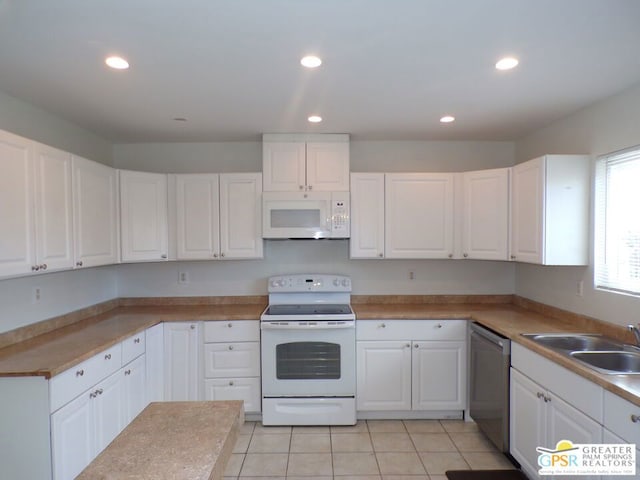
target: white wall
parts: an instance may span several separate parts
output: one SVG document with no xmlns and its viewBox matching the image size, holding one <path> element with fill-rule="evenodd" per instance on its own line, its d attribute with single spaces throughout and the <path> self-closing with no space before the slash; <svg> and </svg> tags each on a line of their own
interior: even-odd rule
<svg viewBox="0 0 640 480">
<path fill-rule="evenodd" d="M 66 313 L 101 302 L 112 299 L 117 297 L 116 276 L 116 266 L 103 267 L 45 274 L 37 276 L 0 280 L 0 333 Z M 40 301 L 34 302 L 33 291 L 36 287 L 40 288 L 41 296 Z"/>
<path fill-rule="evenodd" d="M 339 273 L 352 275 L 355 294 L 513 294 L 515 275 L 515 265 L 505 262 L 453 261 L 348 260 L 348 241 L 266 241 L 264 260 L 242 261 L 183 262 L 122 265 L 118 267 L 118 292 L 120 296 L 146 296 L 233 295 L 266 294 L 266 280 L 269 276 L 284 273 Z M 458 171 L 509 166 L 513 164 L 514 146 L 513 142 L 421 142 L 351 141 L 351 171 Z M 114 146 L 114 166 L 145 171 L 184 173 L 207 172 L 262 171 L 261 142 L 135 144 Z M 177 280 L 179 271 L 186 271 L 191 279 L 189 285 L 178 285 Z M 415 271 L 415 280 L 409 281 L 409 270 Z"/>
<path fill-rule="evenodd" d="M 107 165 L 112 165 L 112 144 L 89 131 L 51 114 L 22 100 L 16 98 L 0 91 L 0 129 L 46 144 Z"/>
<path fill-rule="evenodd" d="M 627 91 L 595 104 L 529 135 L 516 142 L 516 161 L 520 162 L 547 153 L 588 153 L 595 157 L 607 153 L 640 144 L 640 85 L 636 85 Z M 521 264 L 517 266 L 515 290 L 517 294 L 534 300 L 621 325 L 640 321 L 640 298 L 598 291 L 593 288 L 593 259 L 588 267 L 545 267 Z M 580 297 L 576 293 L 577 281 L 584 281 L 584 296 Z"/>
</svg>

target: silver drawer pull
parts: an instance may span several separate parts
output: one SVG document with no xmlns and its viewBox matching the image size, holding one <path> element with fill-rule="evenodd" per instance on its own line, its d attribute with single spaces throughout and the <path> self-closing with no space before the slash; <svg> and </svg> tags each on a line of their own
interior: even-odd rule
<svg viewBox="0 0 640 480">
<path fill-rule="evenodd" d="M 129 369 L 124 372 L 125 374 L 125 376 L 127 376 L 131 374 L 131 370 Z"/>
<path fill-rule="evenodd" d="M 229 345 L 228 348 L 229 350 L 233 350 L 234 349 L 233 345 Z"/>
<path fill-rule="evenodd" d="M 103 389 L 100 389 L 96 390 L 96 393 L 100 395 L 103 393 Z"/>
<path fill-rule="evenodd" d="M 417 344 L 414 344 L 414 348 L 417 348 L 415 349 L 419 348 L 419 344 L 415 343 Z"/>
<path fill-rule="evenodd" d="M 631 414 L 630 418 L 633 423 L 639 423 L 640 421 L 640 415 L 632 414 Z"/>
<path fill-rule="evenodd" d="M 84 371 L 83 369 L 81 370 L 76 371 L 76 377 L 82 376 L 84 375 Z"/>
<path fill-rule="evenodd" d="M 379 328 L 386 328 L 386 324 L 385 323 L 381 323 L 380 325 L 379 323 Z"/>
<path fill-rule="evenodd" d="M 140 342 L 140 338 L 135 338 L 134 341 L 135 344 L 139 344 Z"/>
<path fill-rule="evenodd" d="M 544 398 L 544 394 L 540 392 L 536 392 L 538 393 L 536 395 L 538 399 L 543 398 Z"/>
<path fill-rule="evenodd" d="M 232 323 L 228 323 L 227 326 L 228 328 L 232 328 L 233 326 L 233 324 Z"/>
<path fill-rule="evenodd" d="M 112 354 L 106 354 L 104 358 L 106 359 L 104 360 L 110 360 L 112 356 L 110 355 Z"/>
<path fill-rule="evenodd" d="M 439 324 L 436 325 L 435 328 L 439 329 L 443 327 L 443 325 L 439 323 Z"/>
<path fill-rule="evenodd" d="M 229 381 L 229 386 L 233 386 L 234 385 L 234 381 Z"/>
<path fill-rule="evenodd" d="M 98 395 L 94 392 L 91 392 L 90 394 L 90 398 L 94 398 Z"/>
<path fill-rule="evenodd" d="M 190 329 L 194 330 L 195 329 L 195 325 L 191 324 L 193 325 L 190 325 Z"/>
</svg>

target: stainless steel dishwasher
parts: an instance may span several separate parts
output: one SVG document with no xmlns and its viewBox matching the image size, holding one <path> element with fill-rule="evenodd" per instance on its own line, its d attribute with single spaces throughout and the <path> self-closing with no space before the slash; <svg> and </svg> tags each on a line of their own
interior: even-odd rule
<svg viewBox="0 0 640 480">
<path fill-rule="evenodd" d="M 501 452 L 509 452 L 509 379 L 510 357 L 510 340 L 476 323 L 470 323 L 470 416 L 477 423 L 479 427 Z"/>
</svg>

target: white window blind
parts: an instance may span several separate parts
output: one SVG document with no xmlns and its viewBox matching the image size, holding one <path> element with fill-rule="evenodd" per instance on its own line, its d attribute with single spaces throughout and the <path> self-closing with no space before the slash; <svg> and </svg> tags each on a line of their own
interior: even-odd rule
<svg viewBox="0 0 640 480">
<path fill-rule="evenodd" d="M 635 148 L 601 157 L 596 165 L 596 185 L 595 258 L 595 287 L 628 294 L 640 295 L 640 146 Z"/>
</svg>

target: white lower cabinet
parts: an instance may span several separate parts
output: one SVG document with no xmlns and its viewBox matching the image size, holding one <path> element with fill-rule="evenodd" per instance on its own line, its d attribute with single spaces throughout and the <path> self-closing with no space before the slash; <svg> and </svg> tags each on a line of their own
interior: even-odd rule
<svg viewBox="0 0 640 480">
<path fill-rule="evenodd" d="M 180 401 L 199 400 L 198 384 L 199 378 L 199 322 L 171 322 L 164 324 L 164 400 L 169 401 Z"/>
<path fill-rule="evenodd" d="M 398 412 L 431 412 L 436 416 L 461 416 L 465 406 L 466 384 L 466 320 L 390 320 L 376 321 L 358 320 L 357 325 L 357 412 L 393 411 Z"/>
<path fill-rule="evenodd" d="M 226 322 L 205 322 L 203 329 L 203 388 L 205 400 L 243 400 L 245 412 L 250 413 L 261 413 L 260 368 L 260 328 L 258 319 Z"/>
<path fill-rule="evenodd" d="M 603 392 L 601 387 L 516 344 L 513 344 L 510 392 L 510 454 L 521 464 L 524 471 L 530 478 L 539 478 L 537 473 L 539 469 L 537 446 L 554 450 L 559 440 L 567 440 L 578 444 L 601 443 L 603 434 L 602 419 L 602 405 Z M 585 400 L 593 404 L 593 417 L 575 406 Z M 545 375 L 549 380 L 548 385 L 542 385 Z M 582 393 L 590 390 L 586 399 Z M 561 396 L 556 392 L 565 388 Z M 548 370 L 549 364 L 553 366 L 553 370 Z M 598 477 L 582 476 L 586 479 Z M 527 374 L 532 375 L 535 379 L 530 378 Z"/>
<path fill-rule="evenodd" d="M 124 379 L 124 424 L 127 425 L 144 409 L 149 402 L 147 400 L 147 393 L 148 385 L 146 381 L 146 359 L 144 353 L 126 365 L 120 370 L 120 374 Z"/>
<path fill-rule="evenodd" d="M 145 370 L 147 390 L 147 402 L 164 401 L 164 324 L 160 323 L 150 328 L 145 331 L 145 352 L 146 359 L 145 366 Z"/>
</svg>

